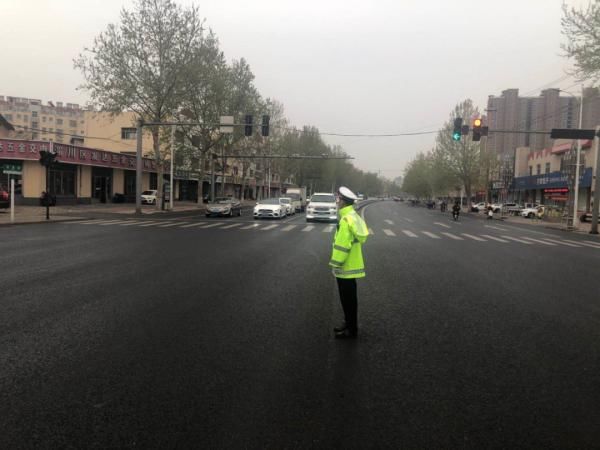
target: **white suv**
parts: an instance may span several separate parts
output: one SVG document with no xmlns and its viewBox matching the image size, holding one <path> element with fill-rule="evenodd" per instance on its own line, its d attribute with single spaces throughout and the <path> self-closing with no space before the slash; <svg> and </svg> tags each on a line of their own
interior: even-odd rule
<svg viewBox="0 0 600 450">
<path fill-rule="evenodd" d="M 337 221 L 337 208 L 335 195 L 331 193 L 314 193 L 312 196 L 306 210 L 306 218 L 307 222 L 315 220 Z"/>
</svg>

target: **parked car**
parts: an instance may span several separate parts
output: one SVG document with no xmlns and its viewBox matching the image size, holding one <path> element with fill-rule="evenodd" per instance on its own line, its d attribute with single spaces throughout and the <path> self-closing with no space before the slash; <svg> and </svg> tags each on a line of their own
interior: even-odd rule
<svg viewBox="0 0 600 450">
<path fill-rule="evenodd" d="M 288 197 L 280 197 L 279 199 L 281 203 L 285 205 L 286 207 L 286 215 L 294 215 L 296 211 L 295 205 L 293 203 L 292 198 Z"/>
<path fill-rule="evenodd" d="M 10 199 L 9 194 L 6 190 L 2 189 L 0 189 L 0 208 L 9 208 L 10 206 Z"/>
<path fill-rule="evenodd" d="M 486 203 L 484 202 L 479 202 L 481 203 L 472 204 L 471 206 L 471 210 L 472 212 L 476 212 L 485 211 L 486 207 Z"/>
<path fill-rule="evenodd" d="M 580 216 L 580 221 L 583 222 L 587 222 L 592 220 L 592 213 L 588 212 L 584 213 Z"/>
<path fill-rule="evenodd" d="M 287 216 L 287 207 L 285 204 L 281 203 L 279 198 L 269 198 L 258 201 L 255 207 L 253 213 L 254 219 L 266 218 L 270 218 L 281 219 Z"/>
<path fill-rule="evenodd" d="M 308 223 L 314 220 L 337 221 L 337 207 L 335 194 L 330 193 L 316 193 L 311 196 L 310 202 L 307 206 L 306 213 L 306 219 Z"/>
<path fill-rule="evenodd" d="M 502 206 L 502 210 L 507 213 L 513 215 L 519 214 L 520 212 L 523 208 L 523 206 L 516 203 L 506 203 Z"/>
<path fill-rule="evenodd" d="M 493 203 L 495 204 L 491 204 L 492 210 L 495 213 L 500 213 L 503 207 L 503 204 L 499 203 Z"/>
<path fill-rule="evenodd" d="M 531 218 L 537 217 L 540 218 L 544 215 L 545 209 L 546 208 L 542 205 L 538 205 L 538 206 L 523 209 L 520 213 L 522 217 Z"/>
<path fill-rule="evenodd" d="M 241 216 L 241 205 L 240 201 L 234 198 L 228 197 L 217 197 L 214 202 L 210 202 L 206 208 L 206 212 L 205 213 L 206 217 L 215 217 L 213 216 L 221 217 L 225 216 L 226 217 Z"/>
<path fill-rule="evenodd" d="M 157 190 L 147 190 L 142 192 L 141 197 L 141 203 L 144 204 L 150 204 L 155 205 L 157 201 Z"/>
</svg>

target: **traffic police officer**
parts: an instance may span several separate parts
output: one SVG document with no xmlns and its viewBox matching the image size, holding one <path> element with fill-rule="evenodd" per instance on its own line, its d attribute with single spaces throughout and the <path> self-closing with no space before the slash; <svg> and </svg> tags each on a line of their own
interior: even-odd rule
<svg viewBox="0 0 600 450">
<path fill-rule="evenodd" d="M 329 264 L 332 268 L 337 281 L 340 298 L 345 318 L 345 323 L 335 328 L 336 338 L 355 338 L 358 332 L 357 321 L 357 288 L 356 279 L 365 277 L 365 272 L 361 246 L 366 241 L 368 234 L 367 225 L 354 208 L 354 203 L 358 198 L 348 187 L 339 187 L 337 198 L 339 220 L 334 239 L 332 253 Z"/>
</svg>

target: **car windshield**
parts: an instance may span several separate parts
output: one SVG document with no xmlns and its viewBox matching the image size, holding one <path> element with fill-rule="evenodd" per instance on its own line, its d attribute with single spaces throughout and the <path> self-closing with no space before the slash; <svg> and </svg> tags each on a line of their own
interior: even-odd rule
<svg viewBox="0 0 600 450">
<path fill-rule="evenodd" d="M 286 195 L 289 195 L 287 196 L 294 200 L 298 200 L 300 199 L 300 195 L 296 193 L 291 193 Z"/>
<path fill-rule="evenodd" d="M 334 203 L 336 200 L 334 195 L 324 194 L 326 195 L 313 195 L 311 198 L 311 202 L 313 202 Z"/>
<path fill-rule="evenodd" d="M 213 203 L 221 204 L 225 204 L 233 202 L 231 198 L 216 198 L 214 202 Z"/>
<path fill-rule="evenodd" d="M 258 204 L 269 205 L 279 205 L 280 203 L 279 199 L 277 198 L 267 198 L 269 199 L 264 199 L 259 201 Z"/>
<path fill-rule="evenodd" d="M 288 198 L 281 198 L 280 201 L 281 203 L 290 204 L 291 202 L 292 201 Z"/>
<path fill-rule="evenodd" d="M 156 191 L 146 190 L 148 191 L 144 191 L 143 190 L 142 195 L 155 195 Z"/>
</svg>

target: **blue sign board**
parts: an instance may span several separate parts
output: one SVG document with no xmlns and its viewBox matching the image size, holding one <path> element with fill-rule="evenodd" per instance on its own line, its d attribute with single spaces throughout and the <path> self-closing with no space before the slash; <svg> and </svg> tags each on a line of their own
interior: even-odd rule
<svg viewBox="0 0 600 450">
<path fill-rule="evenodd" d="M 514 189 L 517 190 L 538 189 L 549 188 L 568 187 L 568 175 L 559 171 L 546 174 L 534 175 L 514 178 Z M 582 188 L 591 187 L 592 181 L 592 168 L 586 168 L 582 174 L 580 174 L 579 186 Z"/>
</svg>

